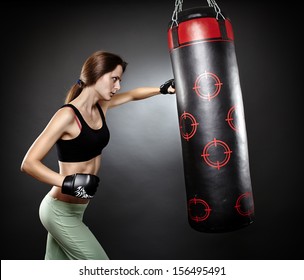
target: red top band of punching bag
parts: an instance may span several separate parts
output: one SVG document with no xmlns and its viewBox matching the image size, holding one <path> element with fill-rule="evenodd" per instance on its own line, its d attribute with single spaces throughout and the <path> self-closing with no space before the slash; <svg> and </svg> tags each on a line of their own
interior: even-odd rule
<svg viewBox="0 0 304 280">
<path fill-rule="evenodd" d="M 168 34 L 168 40 L 169 50 L 190 44 L 203 41 L 234 41 L 234 36 L 233 31 L 231 23 L 229 19 L 216 19 L 216 15 L 213 8 L 208 9 L 208 8 L 201 11 L 197 8 L 195 8 L 196 13 L 193 16 L 193 13 L 189 12 L 191 9 L 186 10 L 187 14 L 183 14 L 183 10 L 179 13 L 177 23 L 179 25 L 170 27 Z"/>
</svg>

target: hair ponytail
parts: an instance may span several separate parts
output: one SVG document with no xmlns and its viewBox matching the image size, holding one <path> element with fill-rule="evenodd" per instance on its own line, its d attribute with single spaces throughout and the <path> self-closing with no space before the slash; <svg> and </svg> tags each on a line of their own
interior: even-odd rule
<svg viewBox="0 0 304 280">
<path fill-rule="evenodd" d="M 65 99 L 65 103 L 69 103 L 70 102 L 80 95 L 80 94 L 82 90 L 82 88 L 81 88 L 76 84 L 72 86 L 68 92 L 67 95 Z"/>
<path fill-rule="evenodd" d="M 66 97 L 65 102 L 66 104 L 70 102 L 80 95 L 80 93 L 81 93 L 84 86 L 84 85 L 83 81 L 79 79 L 76 84 L 73 85 L 68 92 Z"/>
</svg>

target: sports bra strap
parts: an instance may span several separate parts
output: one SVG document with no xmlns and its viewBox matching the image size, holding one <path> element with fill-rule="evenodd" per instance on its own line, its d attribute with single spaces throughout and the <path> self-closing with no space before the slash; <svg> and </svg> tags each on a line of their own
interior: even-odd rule
<svg viewBox="0 0 304 280">
<path fill-rule="evenodd" d="M 70 104 L 63 104 L 65 105 L 61 106 L 61 108 L 66 107 L 67 107 L 71 108 L 74 112 L 75 113 L 74 117 L 80 130 L 82 130 L 82 126 L 81 121 L 84 121 L 82 117 L 82 116 L 79 111 L 74 105 Z"/>
<path fill-rule="evenodd" d="M 70 104 L 65 104 L 61 106 L 61 108 L 65 107 L 69 107 L 73 109 L 73 110 L 77 116 L 78 118 L 82 118 L 82 116 L 79 111 L 74 105 Z"/>
<path fill-rule="evenodd" d="M 75 118 L 80 129 L 82 129 L 82 124 L 81 124 L 82 122 L 86 123 L 78 109 L 73 105 L 71 104 L 65 104 L 60 107 L 62 108 L 64 107 L 68 107 L 72 108 L 76 115 Z M 96 103 L 96 107 L 97 107 L 102 119 L 103 125 L 105 122 L 105 117 L 102 109 L 98 103 Z"/>
<path fill-rule="evenodd" d="M 105 121 L 105 117 L 102 109 L 99 104 L 100 103 L 96 103 L 96 105 L 102 118 L 103 124 Z"/>
</svg>

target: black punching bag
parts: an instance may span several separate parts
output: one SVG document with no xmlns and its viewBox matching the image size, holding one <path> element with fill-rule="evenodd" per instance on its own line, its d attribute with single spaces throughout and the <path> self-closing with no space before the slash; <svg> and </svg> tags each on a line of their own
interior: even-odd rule
<svg viewBox="0 0 304 280">
<path fill-rule="evenodd" d="M 254 205 L 249 165 L 247 139 L 242 97 L 231 22 L 222 14 L 214 1 L 209 1 L 209 6 L 181 10 L 181 0 L 175 8 L 168 32 L 168 42 L 175 83 L 179 124 L 181 137 L 187 200 L 188 220 L 191 227 L 199 232 L 225 232 L 235 230 L 251 224 L 254 218 Z"/>
</svg>

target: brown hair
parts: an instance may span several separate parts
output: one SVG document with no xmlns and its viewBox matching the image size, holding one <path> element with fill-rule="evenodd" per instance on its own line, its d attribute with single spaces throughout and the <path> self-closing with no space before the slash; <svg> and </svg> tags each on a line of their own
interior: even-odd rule
<svg viewBox="0 0 304 280">
<path fill-rule="evenodd" d="M 81 74 L 79 79 L 76 84 L 73 85 L 68 92 L 64 103 L 68 103 L 74 99 L 79 96 L 85 86 L 90 86 L 96 83 L 99 78 L 105 74 L 110 72 L 114 70 L 118 65 L 121 65 L 123 69 L 123 73 L 125 71 L 127 64 L 120 56 L 109 52 L 100 51 L 96 51 L 86 60 L 82 67 Z"/>
</svg>

